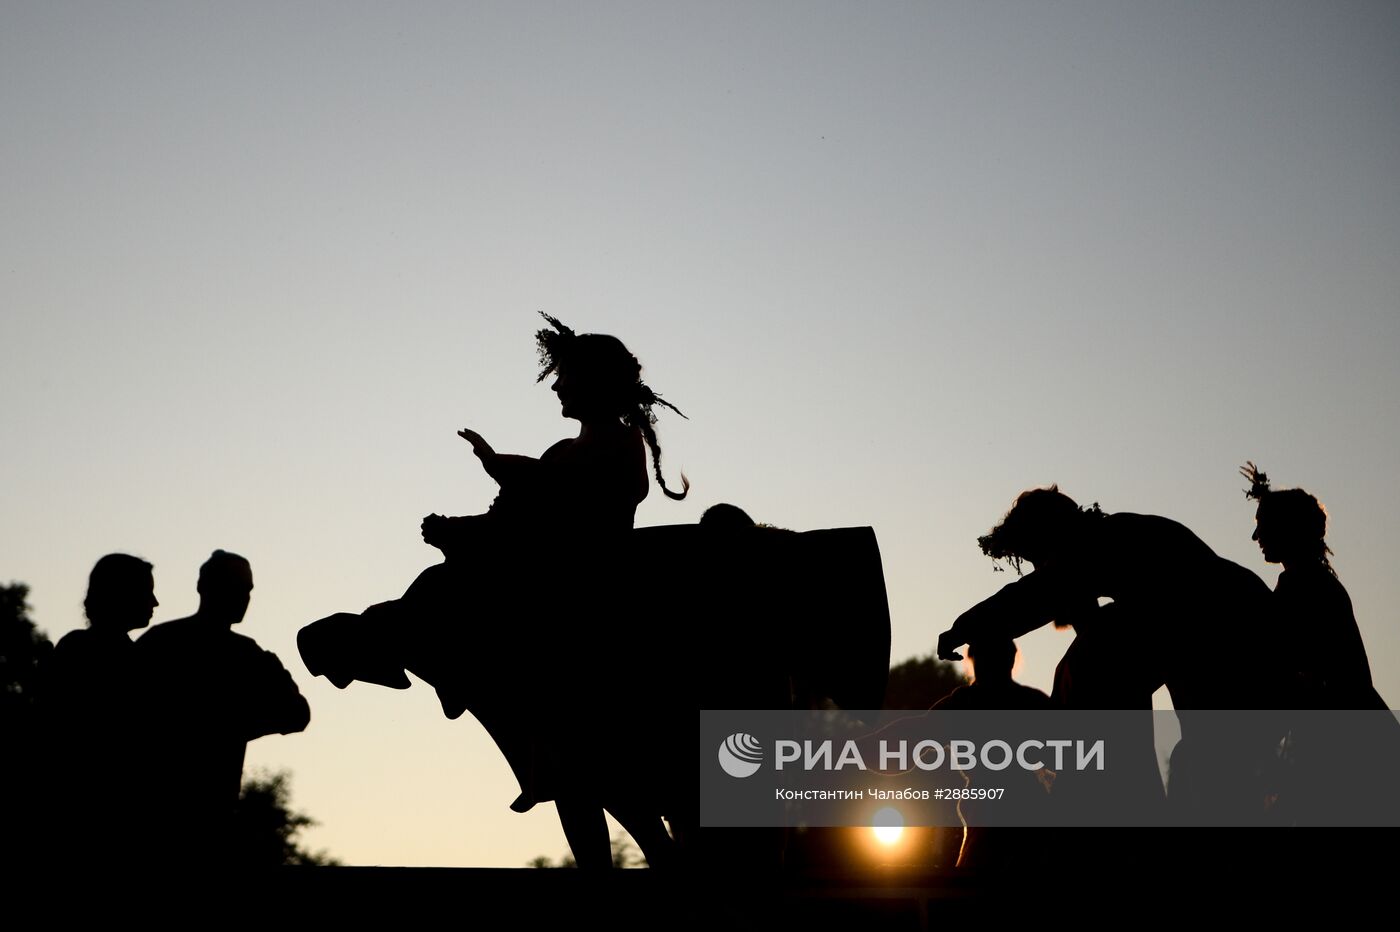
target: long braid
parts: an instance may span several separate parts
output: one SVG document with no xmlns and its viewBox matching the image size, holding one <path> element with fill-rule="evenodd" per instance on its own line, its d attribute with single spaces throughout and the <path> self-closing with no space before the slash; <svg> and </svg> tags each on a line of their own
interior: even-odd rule
<svg viewBox="0 0 1400 932">
<path fill-rule="evenodd" d="M 678 493 L 668 488 L 661 467 L 661 451 L 652 422 L 655 418 L 643 416 L 628 418 L 629 423 L 641 430 L 645 441 L 651 452 L 655 476 L 665 495 L 674 500 L 682 500 L 686 497 L 690 484 L 688 478 L 681 472 L 682 491 Z"/>
</svg>

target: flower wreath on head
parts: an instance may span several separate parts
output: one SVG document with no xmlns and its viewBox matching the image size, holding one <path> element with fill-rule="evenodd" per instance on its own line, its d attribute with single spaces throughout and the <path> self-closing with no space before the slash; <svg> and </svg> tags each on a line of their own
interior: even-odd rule
<svg viewBox="0 0 1400 932">
<path fill-rule="evenodd" d="M 1243 492 L 1246 498 L 1262 502 L 1265 497 L 1271 492 L 1270 482 L 1266 473 L 1260 470 L 1252 461 L 1248 461 L 1240 470 L 1240 475 L 1250 481 L 1251 487 Z"/>
<path fill-rule="evenodd" d="M 1001 565 L 1003 560 L 1020 576 L 1022 572 L 1023 557 L 1018 554 L 1014 543 L 1008 544 L 1007 537 L 1017 532 L 1007 532 L 1007 520 L 1013 512 L 1008 512 L 998 524 L 988 534 L 977 537 L 977 543 L 983 554 L 993 559 L 993 572 L 1004 572 L 1005 568 Z M 1078 506 L 1078 513 L 1085 517 L 1102 518 L 1107 516 L 1097 501 L 1087 506 Z M 1057 484 L 1050 486 L 1051 491 L 1059 491 Z"/>
<path fill-rule="evenodd" d="M 1259 502 L 1261 506 L 1267 501 L 1273 501 L 1272 509 L 1287 509 L 1294 520 L 1304 520 L 1304 514 L 1309 520 L 1321 522 L 1318 526 L 1311 529 L 1310 534 L 1315 531 L 1319 548 L 1318 556 L 1323 566 L 1335 576 L 1335 570 L 1330 561 L 1333 551 L 1325 542 L 1327 515 L 1326 509 L 1316 497 L 1300 488 L 1273 490 L 1267 475 L 1250 460 L 1240 470 L 1240 474 L 1251 482 L 1251 487 L 1244 491 L 1245 497 Z"/>
<path fill-rule="evenodd" d="M 542 369 L 536 381 L 541 382 L 558 369 L 561 362 L 572 354 L 572 348 L 579 335 L 573 330 L 545 312 L 539 313 L 554 329 L 541 329 L 536 333 L 537 349 Z M 656 416 L 652 406 L 660 404 L 688 420 L 687 416 L 676 407 L 659 396 L 638 377 L 633 389 L 634 395 L 632 399 L 648 424 L 656 424 Z M 634 415 L 630 412 L 625 419 L 631 424 Z"/>
</svg>

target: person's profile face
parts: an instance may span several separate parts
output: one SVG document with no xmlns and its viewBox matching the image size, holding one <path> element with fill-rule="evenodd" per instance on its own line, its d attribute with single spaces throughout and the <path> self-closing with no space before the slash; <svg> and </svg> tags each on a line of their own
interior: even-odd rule
<svg viewBox="0 0 1400 932">
<path fill-rule="evenodd" d="M 1258 543 L 1265 560 L 1272 563 L 1282 562 L 1282 552 L 1283 536 L 1278 521 L 1274 518 L 1261 506 L 1256 513 L 1256 526 L 1251 538 Z"/>
<path fill-rule="evenodd" d="M 134 572 L 119 582 L 108 598 L 103 626 L 112 629 L 117 629 L 127 632 L 142 629 L 149 625 L 158 604 L 154 591 L 153 575 L 149 570 Z"/>
<path fill-rule="evenodd" d="M 253 583 L 250 571 L 245 575 L 241 574 L 235 579 L 231 580 L 226 594 L 225 605 L 231 624 L 236 624 L 242 621 L 250 604 Z"/>
<path fill-rule="evenodd" d="M 201 609 L 205 614 L 231 625 L 242 621 L 250 603 L 253 581 L 250 568 L 242 566 L 223 567 L 222 572 L 204 579 L 200 584 Z"/>
<path fill-rule="evenodd" d="M 127 624 L 127 630 L 135 630 L 147 627 L 152 619 L 155 609 L 159 604 L 154 592 L 154 582 L 152 573 L 148 570 L 141 579 L 134 581 L 133 592 Z"/>
<path fill-rule="evenodd" d="M 575 409 L 577 399 L 576 382 L 562 365 L 557 371 L 555 379 L 551 386 L 551 390 L 555 392 L 561 405 L 561 415 L 567 418 L 577 416 Z"/>
<path fill-rule="evenodd" d="M 1033 570 L 1046 570 L 1053 571 L 1058 564 L 1051 554 L 1044 553 L 1036 551 L 1034 556 L 1028 555 L 1021 556 L 1024 562 L 1030 564 Z"/>
<path fill-rule="evenodd" d="M 246 614 L 251 598 L 252 585 L 250 580 L 246 588 L 240 587 L 230 593 L 228 604 L 228 610 L 234 624 L 241 622 Z"/>
<path fill-rule="evenodd" d="M 1049 545 L 1046 540 L 1042 539 L 1023 546 L 1018 556 L 1025 562 L 1030 563 L 1035 570 L 1052 570 L 1061 565 L 1061 553 L 1054 547 Z"/>
<path fill-rule="evenodd" d="M 597 382 L 586 367 L 581 371 L 577 366 L 571 367 L 560 366 L 557 372 L 557 376 L 551 388 L 559 398 L 562 417 L 583 420 L 598 413 L 601 407 Z"/>
</svg>

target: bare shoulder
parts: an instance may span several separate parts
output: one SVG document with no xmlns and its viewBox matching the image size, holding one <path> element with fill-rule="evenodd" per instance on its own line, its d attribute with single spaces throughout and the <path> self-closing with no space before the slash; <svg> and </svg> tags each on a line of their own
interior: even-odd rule
<svg viewBox="0 0 1400 932">
<path fill-rule="evenodd" d="M 561 440 L 552 445 L 542 456 L 541 460 L 578 459 L 587 458 L 597 460 L 630 458 L 645 454 L 645 444 L 641 431 L 636 428 L 620 424 L 614 429 L 594 430 L 586 436 Z"/>
<path fill-rule="evenodd" d="M 576 438 L 564 438 L 551 445 L 540 457 L 541 461 L 555 458 L 562 454 L 567 452 L 572 446 L 578 442 Z"/>
</svg>

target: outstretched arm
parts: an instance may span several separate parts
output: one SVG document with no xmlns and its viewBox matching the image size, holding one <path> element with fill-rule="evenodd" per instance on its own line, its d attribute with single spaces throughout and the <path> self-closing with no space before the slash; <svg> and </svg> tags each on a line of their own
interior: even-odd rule
<svg viewBox="0 0 1400 932">
<path fill-rule="evenodd" d="M 972 641 L 990 637 L 1017 638 L 1053 620 L 1062 599 L 1055 579 L 1042 573 L 1034 572 L 1005 586 L 996 593 L 961 614 L 949 629 L 938 637 L 937 656 L 943 660 L 962 660 L 958 648 Z"/>
<path fill-rule="evenodd" d="M 522 455 L 497 453 L 481 435 L 467 428 L 458 431 L 458 435 L 469 442 L 488 475 L 492 477 L 498 484 L 503 486 L 538 466 L 538 459 Z"/>
<path fill-rule="evenodd" d="M 513 483 L 522 484 L 528 481 L 532 473 L 540 468 L 540 460 L 529 456 L 497 453 L 481 435 L 467 428 L 458 431 L 458 435 L 469 442 L 485 470 L 503 489 Z M 423 540 L 431 546 L 447 551 L 462 534 L 466 526 L 482 520 L 483 516 L 477 515 L 458 517 L 448 517 L 436 513 L 425 516 L 420 527 Z"/>
</svg>

